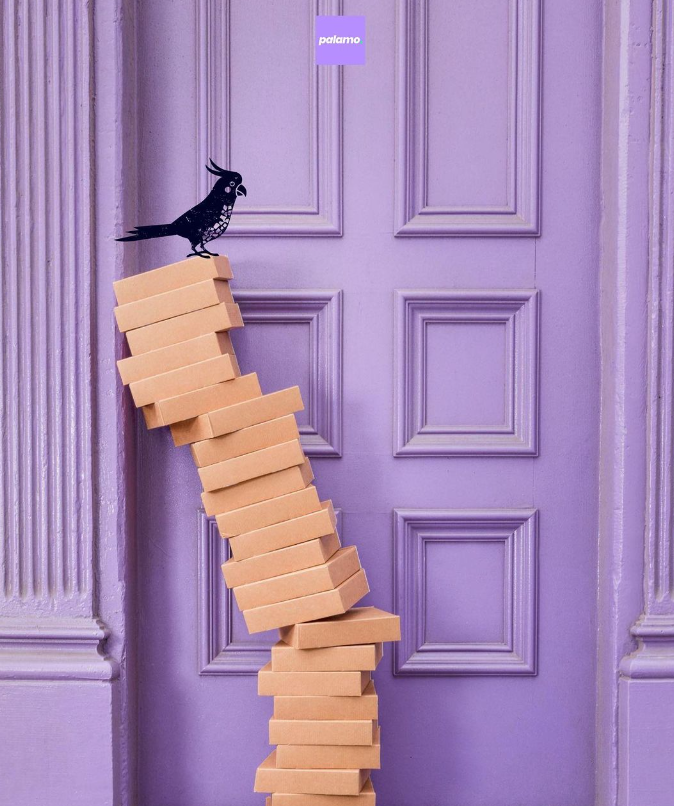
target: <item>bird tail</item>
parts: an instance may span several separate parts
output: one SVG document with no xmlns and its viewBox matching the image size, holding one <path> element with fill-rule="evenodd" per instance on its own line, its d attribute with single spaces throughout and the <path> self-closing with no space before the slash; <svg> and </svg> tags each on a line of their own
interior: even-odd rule
<svg viewBox="0 0 674 806">
<path fill-rule="evenodd" d="M 168 236 L 176 234 L 175 229 L 173 224 L 166 224 L 162 225 L 154 225 L 137 227 L 130 231 L 127 236 L 115 239 L 118 241 L 135 241 Z"/>
</svg>

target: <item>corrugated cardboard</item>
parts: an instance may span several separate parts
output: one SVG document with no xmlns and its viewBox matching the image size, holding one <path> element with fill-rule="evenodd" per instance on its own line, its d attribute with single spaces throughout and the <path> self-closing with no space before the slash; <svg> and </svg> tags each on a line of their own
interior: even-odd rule
<svg viewBox="0 0 674 806">
<path fill-rule="evenodd" d="M 339 550 L 323 564 L 306 569 L 237 587 L 234 592 L 239 608 L 245 611 L 295 599 L 334 589 L 359 570 L 360 565 L 356 547 L 351 546 Z M 300 651 L 287 647 L 293 652 Z"/>
<path fill-rule="evenodd" d="M 369 770 L 297 770 L 281 769 L 276 767 L 275 750 L 258 767 L 256 774 L 254 792 L 283 792 L 297 794 L 312 794 L 355 795 L 359 794 L 369 776 Z"/>
<path fill-rule="evenodd" d="M 226 434 L 263 422 L 274 419 L 303 410 L 304 406 L 301 397 L 299 387 L 295 386 L 266 395 L 254 402 L 249 402 L 210 413 L 209 416 L 214 436 Z"/>
<path fill-rule="evenodd" d="M 377 725 L 376 720 L 280 720 L 272 718 L 269 723 L 269 743 L 273 745 L 345 745 L 349 746 L 372 745 L 375 737 Z"/>
<path fill-rule="evenodd" d="M 298 439 L 290 442 L 284 443 L 198 469 L 203 488 L 207 492 L 235 485 L 253 478 L 270 474 L 303 463 L 305 456 Z"/>
<path fill-rule="evenodd" d="M 320 795 L 312 794 L 275 793 L 266 799 L 266 806 L 376 806 L 376 797 L 372 782 L 368 778 L 359 794 L 355 796 Z"/>
<path fill-rule="evenodd" d="M 305 458 L 303 464 L 227 488 L 208 493 L 202 493 L 202 501 L 207 515 L 215 515 L 286 494 L 306 487 L 314 478 L 309 460 Z"/>
<path fill-rule="evenodd" d="M 172 424 L 195 417 L 212 409 L 234 400 L 249 399 L 261 394 L 259 382 L 254 372 L 244 376 L 162 400 L 143 408 L 146 424 L 149 429 Z"/>
<path fill-rule="evenodd" d="M 287 720 L 294 719 L 338 720 L 345 719 L 378 719 L 378 696 L 375 688 L 374 681 L 370 681 L 360 696 L 299 696 L 279 695 L 274 697 L 274 718 Z"/>
<path fill-rule="evenodd" d="M 220 533 L 223 537 L 231 537 L 315 512 L 321 510 L 321 503 L 317 491 L 314 486 L 309 486 L 305 489 L 229 512 L 219 514 L 216 519 Z M 255 454 L 245 454 L 251 456 Z"/>
<path fill-rule="evenodd" d="M 243 611 L 245 621 L 250 634 L 291 624 L 322 618 L 345 611 L 369 592 L 365 571 L 361 569 L 335 589 L 287 601 Z"/>
<path fill-rule="evenodd" d="M 224 332 L 207 334 L 193 339 L 139 355 L 130 357 L 117 361 L 118 370 L 122 381 L 125 385 L 206 360 L 224 354 L 229 354 L 233 356 L 234 352 L 229 334 Z"/>
<path fill-rule="evenodd" d="M 279 695 L 305 697 L 309 696 L 332 697 L 359 697 L 371 680 L 371 672 L 272 672 L 271 663 L 267 663 L 258 674 L 258 696 L 275 696 Z"/>
<path fill-rule="evenodd" d="M 343 615 L 321 621 L 282 628 L 280 632 L 283 641 L 297 649 L 306 649 L 353 644 L 365 644 L 400 640 L 400 617 L 374 607 L 353 608 Z"/>
<path fill-rule="evenodd" d="M 272 667 L 274 671 L 300 671 L 365 670 L 374 671 L 381 660 L 383 652 L 383 643 L 312 649 L 295 649 L 279 640 L 272 649 Z"/>
<path fill-rule="evenodd" d="M 131 383 L 129 387 L 136 406 L 140 407 L 226 381 L 231 380 L 240 374 L 237 361 L 234 355 L 226 354 L 207 359 L 201 362 L 176 369 Z"/>
<path fill-rule="evenodd" d="M 228 258 L 224 256 L 215 256 L 208 259 L 194 257 L 152 270 L 114 282 L 113 286 L 118 305 L 124 305 L 144 298 L 163 293 L 212 278 L 218 278 L 228 280 L 233 278 Z"/>
<path fill-rule="evenodd" d="M 377 728 L 374 741 L 371 745 L 318 745 L 314 744 L 296 745 L 278 745 L 276 752 L 276 763 L 278 768 L 301 769 L 381 769 L 381 759 L 380 728 Z"/>
<path fill-rule="evenodd" d="M 238 305 L 221 303 L 212 306 L 127 332 L 126 336 L 131 354 L 135 356 L 195 338 L 208 333 L 224 331 L 244 326 Z"/>
<path fill-rule="evenodd" d="M 232 433 L 194 443 L 190 447 L 193 459 L 197 467 L 203 467 L 278 444 L 301 438 L 294 414 L 286 416 L 251 426 Z"/>
<path fill-rule="evenodd" d="M 330 533 L 336 529 L 336 519 L 331 500 L 321 504 L 321 510 L 317 512 L 233 537 L 230 541 L 231 554 L 236 560 L 240 560 L 317 538 Z"/>
<path fill-rule="evenodd" d="M 336 552 L 340 545 L 339 538 L 335 532 L 318 539 L 254 557 L 238 562 L 232 558 L 222 565 L 222 570 L 227 586 L 232 588 L 263 580 L 283 574 L 287 574 L 324 563 L 330 557 Z"/>
<path fill-rule="evenodd" d="M 228 281 L 217 279 L 209 279 L 204 281 L 116 307 L 114 311 L 119 331 L 124 332 L 143 327 L 188 313 L 222 303 L 234 304 Z"/>
<path fill-rule="evenodd" d="M 251 405 L 233 405 L 198 419 L 172 430 L 175 446 L 209 439 L 240 430 L 256 424 L 281 417 L 303 409 L 303 405 L 298 386 L 263 396 L 257 402 L 248 401 Z"/>
</svg>

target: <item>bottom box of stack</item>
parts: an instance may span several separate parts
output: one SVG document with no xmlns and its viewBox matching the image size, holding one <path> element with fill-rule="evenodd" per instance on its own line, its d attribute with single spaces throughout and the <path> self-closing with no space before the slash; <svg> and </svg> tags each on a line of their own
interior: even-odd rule
<svg viewBox="0 0 674 806">
<path fill-rule="evenodd" d="M 282 769 L 276 765 L 276 750 L 272 752 L 257 769 L 254 791 L 260 792 L 299 794 L 346 795 L 359 795 L 371 771 L 362 769 Z"/>
<path fill-rule="evenodd" d="M 352 796 L 276 793 L 266 798 L 266 806 L 375 806 L 375 793 L 372 783 L 369 778 L 358 795 Z"/>
</svg>

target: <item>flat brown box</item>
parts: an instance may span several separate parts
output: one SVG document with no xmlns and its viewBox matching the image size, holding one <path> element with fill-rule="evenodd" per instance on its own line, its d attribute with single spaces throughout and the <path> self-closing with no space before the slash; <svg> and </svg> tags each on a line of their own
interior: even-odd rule
<svg viewBox="0 0 674 806">
<path fill-rule="evenodd" d="M 323 564 L 299 571 L 280 575 L 266 580 L 255 582 L 235 588 L 234 593 L 239 608 L 244 611 L 296 599 L 325 591 L 333 590 L 359 570 L 360 564 L 355 545 L 339 550 Z"/>
<path fill-rule="evenodd" d="M 234 328 L 244 326 L 238 304 L 221 303 L 127 332 L 126 336 L 131 354 L 135 356 L 156 350 L 213 332 L 227 331 Z"/>
<path fill-rule="evenodd" d="M 216 518 L 220 534 L 224 537 L 231 537 L 315 512 L 320 511 L 321 505 L 317 490 L 313 486 L 309 486 L 304 489 L 226 513 L 220 513 Z"/>
<path fill-rule="evenodd" d="M 291 696 L 306 697 L 310 696 L 327 697 L 359 697 L 364 691 L 371 679 L 371 672 L 272 672 L 271 663 L 267 663 L 258 674 L 258 696 Z"/>
<path fill-rule="evenodd" d="M 320 795 L 304 794 L 276 793 L 266 799 L 266 806 L 376 806 L 376 795 L 371 780 L 368 778 L 359 794 L 354 796 Z"/>
<path fill-rule="evenodd" d="M 326 617 L 346 610 L 369 592 L 365 571 L 361 569 L 335 589 L 291 600 L 249 610 L 243 612 L 245 622 L 250 633 L 254 633 L 304 621 Z"/>
<path fill-rule="evenodd" d="M 193 459 L 197 467 L 203 467 L 240 456 L 278 444 L 301 438 L 294 414 L 290 414 L 285 416 L 248 427 L 232 433 L 193 443 L 190 447 Z"/>
<path fill-rule="evenodd" d="M 170 398 L 158 401 L 143 408 L 146 424 L 149 429 L 172 424 L 197 416 L 216 407 L 221 406 L 228 401 L 247 399 L 262 394 L 256 372 L 250 374 Z"/>
<path fill-rule="evenodd" d="M 216 384 L 233 379 L 240 374 L 237 361 L 234 355 L 226 354 L 207 359 L 201 362 L 176 369 L 131 383 L 129 387 L 136 406 L 139 407 L 151 404 Z"/>
<path fill-rule="evenodd" d="M 190 365 L 195 364 L 220 355 L 228 354 L 233 355 L 234 351 L 229 334 L 222 332 L 218 333 L 208 333 L 193 339 L 139 355 L 130 357 L 117 361 L 118 370 L 122 381 L 125 385 Z"/>
<path fill-rule="evenodd" d="M 216 256 L 209 259 L 193 257 L 165 266 L 114 282 L 113 286 L 118 305 L 124 305 L 142 299 L 206 280 L 218 278 L 225 280 L 232 279 L 232 273 L 228 258 L 224 256 Z"/>
<path fill-rule="evenodd" d="M 251 425 L 277 418 L 287 414 L 294 413 L 304 408 L 299 387 L 295 386 L 263 396 L 259 401 L 245 405 L 234 406 L 213 412 L 209 416 L 214 435 L 221 435 L 233 432 Z"/>
<path fill-rule="evenodd" d="M 354 645 L 304 650 L 291 647 L 280 640 L 272 648 L 272 667 L 274 671 L 296 671 L 365 670 L 374 671 L 381 660 L 383 653 L 383 644 Z"/>
<path fill-rule="evenodd" d="M 218 413 L 218 417 L 214 419 L 215 412 L 172 430 L 175 445 L 178 446 L 212 438 L 243 429 L 256 424 L 291 414 L 304 408 L 298 386 L 262 396 L 257 403 L 247 402 L 252 405 L 236 405 L 221 409 Z"/>
<path fill-rule="evenodd" d="M 380 729 L 377 728 L 374 742 L 370 745 L 351 746 L 341 745 L 278 745 L 276 752 L 276 763 L 278 768 L 303 769 L 381 769 L 381 758 Z"/>
<path fill-rule="evenodd" d="M 301 624 L 282 628 L 280 634 L 282 640 L 297 649 L 307 649 L 323 647 L 396 641 L 400 640 L 400 617 L 374 607 L 352 608 L 345 614 L 310 624 Z"/>
<path fill-rule="evenodd" d="M 118 327 L 121 332 L 137 329 L 185 314 L 222 303 L 234 304 L 228 281 L 217 279 L 209 279 L 204 281 L 119 306 L 114 309 Z"/>
<path fill-rule="evenodd" d="M 266 475 L 301 464 L 305 457 L 299 439 L 290 442 L 284 443 L 198 469 L 203 488 L 207 492 L 232 486 L 257 477 Z"/>
<path fill-rule="evenodd" d="M 360 696 L 328 696 L 304 695 L 300 696 L 280 695 L 274 697 L 274 717 L 279 719 L 328 720 L 355 719 L 378 719 L 378 696 L 375 688 L 374 681 L 370 681 Z"/>
<path fill-rule="evenodd" d="M 316 512 L 236 536 L 230 539 L 230 547 L 232 554 L 237 561 L 317 538 L 335 531 L 336 527 L 336 519 L 331 500 L 321 503 L 321 510 Z"/>
<path fill-rule="evenodd" d="M 340 545 L 339 538 L 335 532 L 317 539 L 262 555 L 257 556 L 238 562 L 233 559 L 229 560 L 222 565 L 222 570 L 227 586 L 232 588 L 260 581 L 283 574 L 287 574 L 315 566 L 323 563 L 336 552 Z"/>
<path fill-rule="evenodd" d="M 269 743 L 273 745 L 344 745 L 351 746 L 372 745 L 376 734 L 377 725 L 376 720 L 280 720 L 272 718 L 269 723 Z"/>
<path fill-rule="evenodd" d="M 215 515 L 286 494 L 306 487 L 314 478 L 309 460 L 305 458 L 303 464 L 227 488 L 208 493 L 202 493 L 202 501 L 207 515 Z"/>
<path fill-rule="evenodd" d="M 358 795 L 369 777 L 369 770 L 297 770 L 281 769 L 276 767 L 275 751 L 273 751 L 257 769 L 254 788 L 254 792 L 283 792 L 299 794 Z"/>
</svg>

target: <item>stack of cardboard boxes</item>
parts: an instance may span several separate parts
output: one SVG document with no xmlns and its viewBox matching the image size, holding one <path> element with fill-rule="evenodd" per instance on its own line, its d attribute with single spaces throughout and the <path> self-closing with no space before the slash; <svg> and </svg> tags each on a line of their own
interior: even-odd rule
<svg viewBox="0 0 674 806">
<path fill-rule="evenodd" d="M 272 661 L 259 672 L 259 695 L 274 695 L 274 715 L 269 726 L 269 742 L 279 746 L 256 771 L 255 791 L 272 792 L 267 806 L 372 806 L 375 799 L 368 772 L 379 767 L 378 701 L 371 675 L 381 660 L 383 642 L 400 639 L 399 617 L 371 607 L 352 607 L 370 590 L 355 547 L 341 547 L 332 501 L 321 501 L 314 486 L 312 469 L 301 447 L 295 413 L 304 407 L 297 387 L 263 395 L 255 373 L 241 376 L 228 331 L 244 324 L 228 284 L 232 276 L 227 257 L 194 258 L 115 282 L 117 324 L 127 338 L 131 356 L 118 362 L 119 372 L 150 429 L 169 425 L 176 446 L 189 444 L 204 490 L 202 498 L 206 513 L 215 517 L 222 537 L 228 538 L 232 557 L 222 567 L 226 584 L 231 588 L 251 634 L 279 627 L 281 640 L 272 648 Z"/>
</svg>

